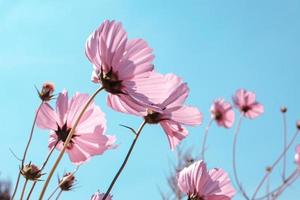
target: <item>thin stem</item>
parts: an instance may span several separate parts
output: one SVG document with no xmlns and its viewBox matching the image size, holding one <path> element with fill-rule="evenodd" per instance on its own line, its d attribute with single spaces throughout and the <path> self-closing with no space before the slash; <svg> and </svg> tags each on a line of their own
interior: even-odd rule
<svg viewBox="0 0 300 200">
<path fill-rule="evenodd" d="M 111 183 L 102 200 L 105 200 L 107 198 L 115 183 L 122 172 L 127 163 L 128 160 L 137 141 L 142 130 L 146 124 L 145 120 L 141 125 L 137 132 L 136 136 L 133 141 L 125 158 L 120 168 L 113 179 Z"/>
<path fill-rule="evenodd" d="M 59 141 L 57 141 L 53 147 L 52 147 L 47 156 L 41 168 L 40 167 L 40 172 L 42 172 L 49 160 L 51 156 Z M 37 181 L 34 181 L 34 182 L 31 187 L 30 191 L 27 197 L 27 200 L 29 200 L 32 193 L 36 185 Z"/>
<path fill-rule="evenodd" d="M 57 200 L 58 200 L 61 195 L 63 191 L 64 190 L 60 190 L 60 191 L 57 196 L 56 199 Z"/>
<path fill-rule="evenodd" d="M 245 199 L 249 200 L 249 198 L 245 191 L 244 190 L 242 186 L 238 177 L 236 163 L 236 150 L 238 134 L 240 129 L 241 123 L 243 118 L 242 115 L 241 115 L 238 121 L 237 127 L 235 131 L 234 137 L 233 148 L 233 155 L 232 153 L 233 159 L 233 163 L 232 161 L 234 175 L 235 181 L 240 191 L 245 198 Z"/>
<path fill-rule="evenodd" d="M 13 200 L 16 194 L 20 179 L 21 175 L 20 171 L 23 167 L 25 162 L 28 150 L 31 143 L 34 131 L 35 126 L 39 111 L 40 111 L 41 107 L 42 106 L 44 102 L 42 101 L 39 106 L 36 112 L 31 129 L 30 135 L 27 143 L 25 148 L 23 156 L 21 160 L 21 169 L 19 171 L 16 183 L 13 194 L 12 193 L 12 197 L 11 200 Z"/>
<path fill-rule="evenodd" d="M 63 147 L 50 172 L 46 180 L 39 197 L 39 200 L 42 200 L 47 188 L 50 181 L 58 165 L 62 158 L 67 147 L 70 142 L 75 131 L 77 126 L 86 110 L 98 93 L 104 89 L 102 86 L 101 88 L 97 89 L 93 95 L 89 98 L 79 115 L 74 124 L 65 142 L 64 143 Z"/>
<path fill-rule="evenodd" d="M 290 142 L 283 151 L 273 164 L 271 167 L 272 172 L 276 166 L 280 161 L 286 153 L 288 150 L 290 148 L 297 137 L 299 133 L 299 132 L 298 128 L 292 139 Z M 258 185 L 253 195 L 252 199 L 255 199 L 256 196 L 263 184 L 271 173 L 270 171 L 270 173 L 266 173 Z"/>
<path fill-rule="evenodd" d="M 298 169 L 297 169 L 286 179 L 285 179 L 284 183 L 283 183 L 272 191 L 265 195 L 258 198 L 252 199 L 255 200 L 262 200 L 268 197 L 269 196 L 271 196 L 278 191 L 287 184 L 291 182 L 291 180 L 293 180 L 298 173 Z"/>
<path fill-rule="evenodd" d="M 25 192 L 28 181 L 28 179 L 26 179 L 23 187 L 21 195 L 20 200 L 22 200 Z"/>
<path fill-rule="evenodd" d="M 267 181 L 266 192 L 267 196 L 267 200 L 270 200 L 270 195 L 268 195 L 270 192 L 270 176 Z"/>
<path fill-rule="evenodd" d="M 286 117 L 285 113 L 282 113 L 283 120 L 283 124 L 284 140 L 284 144 L 283 151 L 286 147 L 287 145 L 287 128 Z M 282 180 L 284 181 L 286 177 L 286 154 L 284 154 L 283 159 Z"/>
<path fill-rule="evenodd" d="M 29 192 L 27 197 L 26 200 L 29 200 L 32 193 L 34 189 L 37 182 L 38 181 L 34 181 Z"/>
<path fill-rule="evenodd" d="M 201 157 L 204 162 L 205 158 L 206 144 L 206 143 L 208 135 L 208 132 L 213 122 L 213 119 L 211 119 L 208 124 L 205 130 L 204 135 L 203 143 L 202 144 Z"/>
<path fill-rule="evenodd" d="M 299 172 L 297 170 L 297 172 L 289 182 L 286 182 L 286 184 L 282 184 L 284 185 L 278 190 L 274 196 L 273 200 L 274 198 L 274 200 L 278 198 L 285 190 L 286 189 L 291 185 L 297 180 L 299 176 Z"/>
</svg>

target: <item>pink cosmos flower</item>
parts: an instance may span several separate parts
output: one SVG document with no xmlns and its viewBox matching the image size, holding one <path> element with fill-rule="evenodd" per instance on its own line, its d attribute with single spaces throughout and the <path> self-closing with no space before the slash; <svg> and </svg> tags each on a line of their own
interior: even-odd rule
<svg viewBox="0 0 300 200">
<path fill-rule="evenodd" d="M 109 92 L 108 101 L 112 101 L 117 100 L 124 104 L 128 104 L 134 110 L 138 105 L 135 104 L 149 104 L 155 100 L 155 94 L 151 93 L 153 98 L 149 94 L 149 90 L 147 97 L 145 94 L 150 88 L 144 88 L 142 91 L 140 86 L 144 84 L 145 79 L 149 79 L 153 85 L 152 91 L 154 91 L 163 85 L 162 79 L 157 79 L 156 75 L 153 71 L 153 66 L 152 62 L 154 58 L 151 49 L 143 39 L 136 39 L 128 40 L 126 33 L 120 22 L 110 21 L 106 20 L 101 25 L 101 26 L 90 35 L 86 43 L 86 50 L 85 48 L 86 55 L 92 64 L 94 69 L 92 75 L 93 82 L 101 84 L 104 89 Z M 108 104 L 114 109 L 115 109 L 115 104 Z"/>
<path fill-rule="evenodd" d="M 71 161 L 75 164 L 79 165 L 88 160 L 92 156 L 100 154 L 113 147 L 115 140 L 115 136 L 109 136 L 104 134 L 106 130 L 106 123 L 105 116 L 101 109 L 92 102 L 82 117 L 66 150 Z M 49 104 L 45 103 L 42 106 L 38 114 L 37 121 L 37 126 L 43 129 L 50 129 L 50 137 L 48 146 L 51 150 L 54 146 L 59 150 L 62 149 L 64 143 L 68 136 L 68 135 L 85 104 L 90 97 L 86 94 L 76 93 L 74 97 L 69 101 L 67 91 L 64 91 L 59 94 L 56 104 L 56 109 L 54 110 Z"/>
<path fill-rule="evenodd" d="M 148 107 L 135 105 L 131 107 L 130 102 L 123 102 L 116 98 L 112 98 L 108 103 L 113 106 L 118 111 L 132 114 L 136 114 L 144 117 L 145 121 L 150 124 L 160 124 L 164 130 L 168 138 L 170 145 L 171 149 L 175 149 L 175 148 L 180 142 L 183 139 L 188 135 L 188 132 L 183 125 L 188 125 L 192 126 L 201 124 L 202 120 L 202 116 L 197 108 L 185 105 L 184 104 L 189 92 L 186 82 L 185 84 L 178 76 L 171 74 L 164 75 L 166 76 L 156 74 L 158 79 L 163 79 L 165 83 L 162 85 L 160 85 L 160 90 L 157 90 L 157 97 L 155 100 L 156 104 Z M 153 87 L 153 82 L 145 80 L 143 85 L 138 89 L 151 92 L 151 88 Z"/>
<path fill-rule="evenodd" d="M 300 167 L 300 145 L 297 145 L 296 149 L 296 153 L 294 158 L 297 165 Z"/>
<path fill-rule="evenodd" d="M 96 192 L 91 198 L 91 200 L 102 200 L 105 194 L 105 193 Z M 107 200 L 112 200 L 112 196 L 110 195 L 108 195 L 106 199 Z"/>
<path fill-rule="evenodd" d="M 222 127 L 228 128 L 232 127 L 235 118 L 235 114 L 230 103 L 221 98 L 222 99 L 219 99 L 215 100 L 211 107 L 210 112 L 211 110 L 211 117 L 216 121 L 219 126 L 224 126 Z"/>
<path fill-rule="evenodd" d="M 226 172 L 221 169 L 215 168 L 207 171 L 206 164 L 201 160 L 200 160 L 187 167 L 180 171 L 177 177 L 178 185 L 179 189 L 184 193 L 188 194 L 188 199 L 195 200 L 228 200 L 232 199 L 235 194 L 235 190 L 231 184 L 230 178 Z"/>
<path fill-rule="evenodd" d="M 264 108 L 262 104 L 261 104 L 256 101 L 256 97 L 255 93 L 248 91 L 244 89 L 239 89 L 233 97 L 233 100 L 236 107 L 239 108 L 239 109 L 245 117 L 252 119 L 256 118 L 264 112 Z"/>
</svg>

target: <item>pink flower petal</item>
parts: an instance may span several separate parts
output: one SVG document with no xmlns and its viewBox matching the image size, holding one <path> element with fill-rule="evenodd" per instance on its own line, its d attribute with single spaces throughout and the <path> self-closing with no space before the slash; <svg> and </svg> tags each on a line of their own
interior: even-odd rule
<svg viewBox="0 0 300 200">
<path fill-rule="evenodd" d="M 177 145 L 188 135 L 188 131 L 183 127 L 179 124 L 175 122 L 173 122 L 169 120 L 163 120 L 165 121 L 161 121 L 160 124 L 166 133 L 170 146 L 170 147 L 173 151 Z"/>
<path fill-rule="evenodd" d="M 170 113 L 170 117 L 172 120 L 182 124 L 194 126 L 195 125 L 200 125 L 202 122 L 202 115 L 198 109 L 194 107 L 188 106 L 182 106 L 177 109 L 171 112 Z M 167 114 L 168 110 L 168 108 L 166 111 Z"/>
<path fill-rule="evenodd" d="M 57 128 L 58 117 L 56 113 L 50 106 L 48 103 L 43 103 L 43 104 L 40 109 L 38 113 L 38 114 L 37 118 L 36 123 L 39 128 L 45 129 L 49 129 L 56 130 Z"/>
</svg>

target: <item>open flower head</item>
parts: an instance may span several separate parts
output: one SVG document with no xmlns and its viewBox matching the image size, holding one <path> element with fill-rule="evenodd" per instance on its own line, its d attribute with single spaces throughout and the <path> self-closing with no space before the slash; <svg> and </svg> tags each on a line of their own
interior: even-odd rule
<svg viewBox="0 0 300 200">
<path fill-rule="evenodd" d="M 187 167 L 180 171 L 177 178 L 178 180 L 178 186 L 181 191 L 186 194 L 190 200 L 231 200 L 235 194 L 235 191 L 232 185 L 229 177 L 227 173 L 221 169 L 215 168 L 207 171 L 206 164 L 200 160 Z"/>
<path fill-rule="evenodd" d="M 126 104 L 118 99 L 113 99 L 109 103 L 113 105 L 115 109 L 121 112 L 130 113 L 136 113 L 144 118 L 147 123 L 152 124 L 160 124 L 164 130 L 168 138 L 171 149 L 175 149 L 175 148 L 180 142 L 183 139 L 188 135 L 188 132 L 184 125 L 188 125 L 192 126 L 201 124 L 202 120 L 202 115 L 197 108 L 185 105 L 183 104 L 188 96 L 189 90 L 187 84 L 182 81 L 182 79 L 173 74 L 169 74 L 165 75 L 156 74 L 157 79 L 164 80 L 164 84 L 159 86 L 161 91 L 157 91 L 157 95 L 155 100 L 152 101 L 156 103 L 153 103 L 150 107 L 140 106 L 135 106 L 137 107 L 130 106 L 129 102 Z M 153 83 L 145 81 L 144 87 L 148 89 L 152 87 Z"/>
<path fill-rule="evenodd" d="M 87 108 L 73 134 L 70 142 L 67 147 L 66 151 L 70 159 L 73 163 L 78 165 L 88 160 L 90 157 L 104 153 L 105 151 L 114 147 L 115 137 L 113 136 L 105 135 L 106 127 L 106 121 L 105 116 L 101 109 L 92 102 Z M 41 128 L 50 130 L 49 149 L 56 147 L 59 151 L 63 146 L 73 126 L 79 115 L 89 98 L 87 94 L 76 93 L 74 97 L 69 102 L 67 91 L 63 91 L 58 96 L 55 110 L 46 102 L 41 108 L 37 118 L 37 125 Z"/>
<path fill-rule="evenodd" d="M 143 39 L 128 39 L 127 34 L 120 22 L 106 20 L 101 24 L 99 28 L 92 33 L 87 40 L 85 52 L 88 58 L 93 65 L 92 81 L 101 84 L 104 89 L 109 93 L 108 98 L 108 102 L 112 102 L 116 100 L 122 102 L 122 104 L 127 104 L 135 110 L 139 106 L 135 104 L 150 104 L 151 96 L 144 93 L 149 93 L 150 88 L 143 87 L 145 81 L 153 83 L 152 94 L 155 96 L 154 92 L 162 83 L 153 72 L 153 66 L 152 62 L 154 58 L 152 50 Z M 114 104 L 108 103 L 113 109 L 117 109 Z"/>
<path fill-rule="evenodd" d="M 235 118 L 235 114 L 230 103 L 221 98 L 214 101 L 212 105 L 210 110 L 212 119 L 214 119 L 219 126 L 224 126 L 222 127 L 228 128 L 232 127 Z"/>
<path fill-rule="evenodd" d="M 244 89 L 239 89 L 233 97 L 233 100 L 235 105 L 245 117 L 252 119 L 253 119 L 259 116 L 264 112 L 264 108 L 263 105 L 256 101 L 256 96 L 254 92 L 248 91 Z"/>
</svg>

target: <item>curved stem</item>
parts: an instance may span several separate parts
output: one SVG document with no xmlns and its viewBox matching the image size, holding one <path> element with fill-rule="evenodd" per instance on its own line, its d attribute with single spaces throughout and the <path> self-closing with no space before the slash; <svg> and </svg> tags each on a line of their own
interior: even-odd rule
<svg viewBox="0 0 300 200">
<path fill-rule="evenodd" d="M 211 127 L 213 120 L 214 119 L 211 119 L 208 124 L 206 128 L 204 133 L 204 137 L 202 145 L 201 156 L 202 160 L 205 161 L 205 157 L 206 143 L 208 135 L 209 128 Z"/>
<path fill-rule="evenodd" d="M 65 152 L 67 147 L 70 142 L 75 131 L 77 126 L 86 110 L 98 93 L 104 89 L 102 86 L 101 88 L 97 89 L 93 95 L 89 98 L 79 115 L 74 124 L 65 142 L 64 143 L 63 147 L 50 172 L 46 180 L 39 197 L 39 200 L 42 200 L 47 188 L 50 181 L 55 171 Z"/>
<path fill-rule="evenodd" d="M 282 187 L 283 187 L 288 184 L 289 186 L 291 182 L 292 182 L 299 172 L 298 173 L 298 169 L 297 169 L 286 179 L 285 179 L 284 183 L 273 190 L 267 194 L 258 198 L 252 199 L 255 200 L 262 200 L 268 197 L 268 196 L 272 196 L 275 193 L 282 189 Z"/>
<path fill-rule="evenodd" d="M 23 187 L 21 195 L 20 200 L 22 200 L 25 192 L 28 181 L 28 179 L 26 179 Z"/>
<path fill-rule="evenodd" d="M 272 172 L 276 166 L 284 156 L 288 150 L 290 148 L 297 137 L 299 133 L 299 132 L 298 128 L 297 130 L 289 144 L 288 144 L 284 150 L 273 164 L 271 167 Z M 255 199 L 256 196 L 263 184 L 271 173 L 270 171 L 270 173 L 266 173 L 258 185 L 253 195 L 252 199 Z"/>
<path fill-rule="evenodd" d="M 40 169 L 41 173 L 42 172 L 49 160 L 51 156 L 59 141 L 57 141 L 53 147 L 52 147 L 45 160 L 41 168 Z M 27 197 L 27 200 L 29 200 L 32 193 L 34 189 L 37 182 L 38 181 L 34 181 L 34 182 L 31 187 L 30 191 Z"/>
<path fill-rule="evenodd" d="M 117 173 L 113 179 L 111 183 L 102 200 L 105 200 L 107 198 L 115 183 L 122 172 L 127 163 L 128 160 L 137 141 L 142 130 L 146 124 L 145 120 L 141 125 L 137 132 L 137 133 L 133 141 L 125 158 L 120 168 Z"/>
<path fill-rule="evenodd" d="M 244 190 L 242 186 L 238 177 L 236 163 L 236 150 L 238 134 L 240 129 L 241 123 L 243 118 L 242 115 L 241 115 L 238 121 L 237 127 L 235 131 L 234 137 L 233 148 L 233 152 L 232 157 L 233 155 L 233 161 L 232 166 L 233 164 L 233 169 L 235 181 L 240 191 L 245 198 L 245 199 L 249 200 L 249 198 L 245 191 Z"/>
<path fill-rule="evenodd" d="M 12 195 L 11 200 L 13 200 L 16 194 L 16 193 L 19 183 L 21 175 L 20 171 L 23 167 L 25 162 L 28 150 L 31 143 L 34 131 L 35 126 L 39 111 L 40 111 L 41 107 L 42 106 L 44 102 L 42 101 L 39 106 L 36 112 L 31 129 L 30 135 L 27 143 L 25 148 L 23 156 L 21 160 L 21 169 L 19 171 L 16 183 L 13 194 Z"/>
<path fill-rule="evenodd" d="M 282 113 L 283 121 L 283 126 L 284 138 L 284 142 L 283 146 L 284 144 L 283 151 L 286 148 L 287 144 L 287 128 L 286 117 L 285 113 Z M 284 154 L 283 159 L 283 163 L 282 176 L 282 180 L 284 181 L 286 177 L 286 154 Z"/>
</svg>

